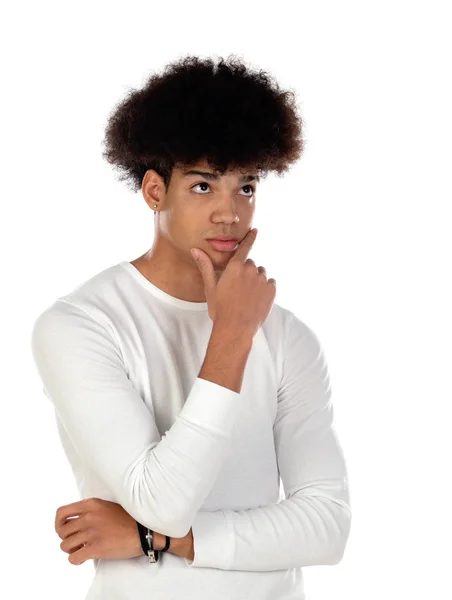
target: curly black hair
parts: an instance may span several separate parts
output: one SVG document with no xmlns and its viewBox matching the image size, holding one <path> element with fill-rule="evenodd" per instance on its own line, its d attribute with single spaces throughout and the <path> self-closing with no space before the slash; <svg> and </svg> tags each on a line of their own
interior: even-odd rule
<svg viewBox="0 0 452 600">
<path fill-rule="evenodd" d="M 216 65 L 213 59 L 188 55 L 166 66 L 161 74 L 151 75 L 142 89 L 132 89 L 109 115 L 105 132 L 103 157 L 120 172 L 119 181 L 124 181 L 133 192 L 139 192 L 146 170 L 153 169 L 159 173 L 168 187 L 174 166 L 184 167 L 195 164 L 199 159 L 206 159 L 212 169 L 222 174 L 229 168 L 254 168 L 261 178 L 271 171 L 280 176 L 301 156 L 304 147 L 302 119 L 297 112 L 294 91 L 282 91 L 273 78 L 262 70 L 255 72 L 245 66 L 241 59 L 231 54 L 226 60 L 221 57 Z"/>
</svg>

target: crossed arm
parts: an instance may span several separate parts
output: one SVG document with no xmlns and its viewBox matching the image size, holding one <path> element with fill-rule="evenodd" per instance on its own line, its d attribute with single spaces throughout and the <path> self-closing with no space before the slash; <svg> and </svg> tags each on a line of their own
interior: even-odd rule
<svg viewBox="0 0 452 600">
<path fill-rule="evenodd" d="M 170 551 L 184 558 L 188 566 L 250 571 L 267 571 L 314 565 L 336 564 L 342 558 L 350 528 L 351 516 L 345 461 L 333 427 L 333 411 L 327 366 L 318 340 L 314 333 L 292 313 L 285 327 L 282 374 L 277 396 L 277 412 L 273 427 L 276 458 L 286 497 L 282 502 L 239 511 L 201 511 L 202 500 L 214 482 L 237 411 L 230 410 L 238 398 L 235 392 L 198 377 L 178 419 L 159 444 L 160 436 L 147 408 L 125 374 L 117 349 L 111 342 L 104 327 L 72 305 L 62 302 L 39 322 L 32 339 L 34 354 L 44 385 L 81 457 L 94 472 L 101 473 L 103 481 L 119 504 L 89 498 L 58 510 L 56 528 L 63 550 L 71 552 L 70 563 L 79 564 L 89 558 L 133 557 L 141 555 L 135 518 L 144 524 L 151 522 L 173 538 Z M 199 486 L 187 486 L 182 495 L 168 474 L 170 468 L 179 473 L 189 464 L 193 480 L 199 481 Z M 164 547 L 164 536 L 157 535 L 155 549 Z M 172 508 L 170 515 L 166 509 L 169 502 Z M 196 427 L 186 425 L 193 419 Z"/>
<path fill-rule="evenodd" d="M 170 552 L 185 558 L 187 565 L 234 570 L 264 571 L 314 565 L 334 565 L 342 559 L 351 526 L 351 514 L 346 464 L 333 424 L 333 410 L 328 370 L 323 352 L 315 334 L 294 316 L 289 331 L 289 351 L 285 352 L 283 375 L 278 394 L 277 413 L 273 428 L 278 466 L 286 497 L 278 503 L 240 511 L 198 511 L 187 534 L 182 538 L 171 538 Z M 85 512 L 85 522 L 94 521 L 102 525 L 91 526 L 91 534 L 96 541 L 91 550 L 97 548 L 98 556 L 90 555 L 89 543 L 74 553 L 76 539 L 70 540 L 76 526 L 61 525 L 79 503 L 57 509 L 57 532 L 63 540 L 62 549 L 73 552 L 72 564 L 81 564 L 74 560 L 96 557 L 129 558 L 143 554 L 135 520 L 119 505 L 89 498 L 81 503 L 97 502 L 97 509 Z M 157 533 L 155 549 L 164 548 L 165 536 Z M 101 547 L 105 554 L 100 557 Z"/>
<path fill-rule="evenodd" d="M 89 498 L 57 508 L 55 519 L 55 530 L 61 540 L 60 548 L 69 555 L 68 559 L 71 564 L 78 565 L 82 564 L 89 559 L 127 559 L 142 556 L 143 552 L 137 526 L 136 521 L 120 504 L 97 498 Z M 194 559 L 194 549 L 192 528 L 183 538 L 171 538 L 168 552 L 192 560 Z M 165 547 L 166 536 L 154 531 L 153 542 L 154 550 L 160 550 Z"/>
</svg>

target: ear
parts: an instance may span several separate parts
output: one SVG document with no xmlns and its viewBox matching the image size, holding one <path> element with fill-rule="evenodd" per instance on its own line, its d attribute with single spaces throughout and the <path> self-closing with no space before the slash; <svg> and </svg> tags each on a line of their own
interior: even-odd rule
<svg viewBox="0 0 452 600">
<path fill-rule="evenodd" d="M 145 174 L 142 181 L 141 191 L 144 198 L 149 207 L 154 210 L 154 204 L 160 204 L 165 195 L 165 186 L 163 178 L 153 169 L 148 169 Z"/>
</svg>

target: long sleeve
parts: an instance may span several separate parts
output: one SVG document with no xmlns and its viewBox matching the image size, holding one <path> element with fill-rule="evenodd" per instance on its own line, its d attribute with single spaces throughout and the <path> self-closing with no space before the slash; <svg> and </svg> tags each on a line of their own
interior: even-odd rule
<svg viewBox="0 0 452 600">
<path fill-rule="evenodd" d="M 100 479 L 129 514 L 148 527 L 167 535 L 180 538 L 185 536 L 218 474 L 228 449 L 230 436 L 240 408 L 240 394 L 204 379 L 196 378 L 183 407 L 171 428 L 161 437 L 149 409 L 126 375 L 122 355 L 112 331 L 106 322 L 101 324 L 85 310 L 60 299 L 38 316 L 34 324 L 31 337 L 32 354 L 46 394 L 51 400 L 70 438 L 82 460 Z"/>
<path fill-rule="evenodd" d="M 346 463 L 333 424 L 330 380 L 324 354 L 317 337 L 312 330 L 292 313 L 287 328 L 282 380 L 278 393 L 277 415 L 274 424 L 274 439 L 278 465 L 286 497 L 281 502 L 247 510 L 199 511 L 192 525 L 194 541 L 195 556 L 193 561 L 186 559 L 186 564 L 192 567 L 208 567 L 228 570 L 269 571 L 316 565 L 335 565 L 343 556 L 351 525 L 351 514 Z"/>
</svg>

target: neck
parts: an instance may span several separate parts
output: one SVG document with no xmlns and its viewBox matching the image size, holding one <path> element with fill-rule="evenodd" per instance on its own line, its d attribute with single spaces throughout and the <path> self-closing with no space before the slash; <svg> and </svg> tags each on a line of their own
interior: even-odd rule
<svg viewBox="0 0 452 600">
<path fill-rule="evenodd" d="M 131 262 L 141 273 L 148 280 L 157 287 L 170 295 L 183 300 L 193 302 L 206 302 L 203 279 L 198 267 L 192 258 L 186 258 L 173 251 L 169 252 L 155 243 L 154 245 L 148 252 Z"/>
</svg>

